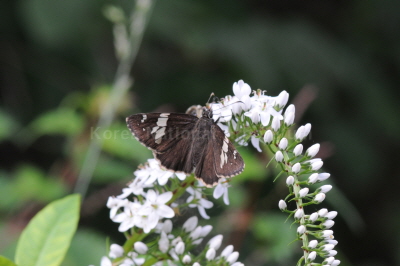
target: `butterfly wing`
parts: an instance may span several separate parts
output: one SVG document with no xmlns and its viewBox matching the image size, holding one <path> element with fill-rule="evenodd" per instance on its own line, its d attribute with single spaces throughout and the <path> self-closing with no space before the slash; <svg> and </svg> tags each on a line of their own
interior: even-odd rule
<svg viewBox="0 0 400 266">
<path fill-rule="evenodd" d="M 214 124 L 214 125 L 211 129 L 213 153 L 214 170 L 216 174 L 219 178 L 226 177 L 231 177 L 235 176 L 239 174 L 243 171 L 245 165 L 243 160 L 241 156 L 238 152 L 225 134 L 222 130 L 218 125 Z"/>
<path fill-rule="evenodd" d="M 191 161 L 191 150 L 193 139 L 193 135 L 192 131 L 198 119 L 197 117 L 188 114 L 170 113 L 141 113 L 130 116 L 126 120 L 129 128 L 138 141 L 153 151 L 155 158 L 159 160 L 162 166 L 170 170 L 177 171 L 181 171 L 189 174 L 192 172 L 193 168 Z"/>
</svg>

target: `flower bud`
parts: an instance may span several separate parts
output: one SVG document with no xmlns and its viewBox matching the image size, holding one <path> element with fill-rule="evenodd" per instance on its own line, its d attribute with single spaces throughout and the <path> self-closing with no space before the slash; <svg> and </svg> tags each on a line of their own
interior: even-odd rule
<svg viewBox="0 0 400 266">
<path fill-rule="evenodd" d="M 318 215 L 321 217 L 325 217 L 327 215 L 328 211 L 326 208 L 323 208 L 318 211 Z"/>
<path fill-rule="evenodd" d="M 298 208 L 300 209 L 297 209 L 294 215 L 295 218 L 297 219 L 301 219 L 304 215 L 304 210 L 302 208 Z"/>
<path fill-rule="evenodd" d="M 309 219 L 313 224 L 319 217 L 318 213 L 315 212 L 313 213 L 309 216 Z"/>
<path fill-rule="evenodd" d="M 182 260 L 183 263 L 185 264 L 189 264 L 191 261 L 191 257 L 189 255 L 185 255 Z"/>
<path fill-rule="evenodd" d="M 198 221 L 198 220 L 197 216 L 193 216 L 189 218 L 183 225 L 183 230 L 186 232 L 191 232 L 196 228 Z"/>
<path fill-rule="evenodd" d="M 335 250 L 331 250 L 328 252 L 328 256 L 332 256 L 333 257 L 337 255 L 337 251 Z"/>
<path fill-rule="evenodd" d="M 316 161 L 311 164 L 311 170 L 316 171 L 320 169 L 323 165 L 323 161 L 321 160 L 317 161 Z"/>
<path fill-rule="evenodd" d="M 322 248 L 323 251 L 329 251 L 333 249 L 334 247 L 334 245 L 332 244 L 325 244 L 327 245 L 323 245 Z"/>
<path fill-rule="evenodd" d="M 288 126 L 292 125 L 294 121 L 295 115 L 295 113 L 293 112 L 288 113 L 286 116 L 285 114 L 284 121 L 285 125 Z"/>
<path fill-rule="evenodd" d="M 325 198 L 326 197 L 324 193 L 319 193 L 315 196 L 314 201 L 317 203 L 321 203 Z"/>
<path fill-rule="evenodd" d="M 295 163 L 297 164 L 294 164 L 292 168 L 292 172 L 296 174 L 299 173 L 299 172 L 301 168 L 301 164 L 299 163 Z"/>
<path fill-rule="evenodd" d="M 342 261 L 338 260 L 335 259 L 331 264 L 331 266 L 338 266 L 341 262 Z"/>
<path fill-rule="evenodd" d="M 286 180 L 287 187 L 288 186 L 292 186 L 294 183 L 294 177 L 292 176 L 288 176 Z"/>
<path fill-rule="evenodd" d="M 297 229 L 297 233 L 300 235 L 304 234 L 306 231 L 306 227 L 304 225 L 300 225 Z"/>
<path fill-rule="evenodd" d="M 289 92 L 288 94 L 285 90 L 278 95 L 275 101 L 275 105 L 277 105 L 279 109 L 280 108 L 284 107 L 288 101 L 289 96 Z M 295 112 L 294 111 L 294 106 L 295 105 L 290 105 L 287 109 L 291 108 L 290 109 L 290 111 Z M 289 107 L 292 106 L 293 106 L 293 107 Z M 293 111 L 292 110 L 293 108 Z"/>
<path fill-rule="evenodd" d="M 308 183 L 311 184 L 313 184 L 317 182 L 318 180 L 319 175 L 318 173 L 314 173 L 310 175 L 308 179 Z"/>
<path fill-rule="evenodd" d="M 304 131 L 305 131 L 305 127 L 304 126 L 300 126 L 297 130 L 295 134 L 295 137 L 297 141 L 301 141 L 303 140 L 305 136 Z"/>
<path fill-rule="evenodd" d="M 311 240 L 308 245 L 308 248 L 311 249 L 315 248 L 317 246 L 318 242 L 317 240 Z"/>
<path fill-rule="evenodd" d="M 282 210 L 286 210 L 287 206 L 286 202 L 284 200 L 280 200 L 278 204 L 279 208 Z"/>
<path fill-rule="evenodd" d="M 325 259 L 324 262 L 328 263 L 326 264 L 324 265 L 332 265 L 330 264 L 334 261 L 334 257 L 329 257 Z"/>
<path fill-rule="evenodd" d="M 318 181 L 322 182 L 323 181 L 329 178 L 330 176 L 330 174 L 328 173 L 319 173 L 318 176 Z"/>
<path fill-rule="evenodd" d="M 221 245 L 223 237 L 222 235 L 217 235 L 210 239 L 208 243 L 210 248 L 215 249 L 213 250 L 217 250 Z"/>
<path fill-rule="evenodd" d="M 281 151 L 277 151 L 275 155 L 275 160 L 278 162 L 282 162 L 284 157 Z"/>
<path fill-rule="evenodd" d="M 234 248 L 233 245 L 228 245 L 221 253 L 221 257 L 225 257 L 226 258 L 232 253 Z"/>
<path fill-rule="evenodd" d="M 318 152 L 320 148 L 320 144 L 316 143 L 318 144 L 315 144 L 308 148 L 306 152 L 306 156 L 311 157 L 309 158 L 313 158 Z"/>
<path fill-rule="evenodd" d="M 325 238 L 333 239 L 333 231 L 331 230 L 324 230 L 322 233 L 322 237 Z"/>
<path fill-rule="evenodd" d="M 234 252 L 228 256 L 227 261 L 228 263 L 232 264 L 236 262 L 239 256 L 239 253 L 236 251 Z"/>
<path fill-rule="evenodd" d="M 327 213 L 325 217 L 328 219 L 332 219 L 331 220 L 335 218 L 337 215 L 338 214 L 337 211 L 331 211 Z"/>
<path fill-rule="evenodd" d="M 270 144 L 272 142 L 273 138 L 273 134 L 271 130 L 267 130 L 264 135 L 264 141 L 266 144 Z"/>
<path fill-rule="evenodd" d="M 183 254 L 184 250 L 185 250 L 185 246 L 184 242 L 180 241 L 175 247 L 175 251 L 177 255 L 179 255 Z"/>
<path fill-rule="evenodd" d="M 310 253 L 307 258 L 309 262 L 310 261 L 313 261 L 316 257 L 317 253 L 314 251 L 310 252 Z"/>
<path fill-rule="evenodd" d="M 146 254 L 148 250 L 148 249 L 147 245 L 142 242 L 138 241 L 134 243 L 134 247 L 135 251 L 136 251 L 140 254 Z"/>
<path fill-rule="evenodd" d="M 334 224 L 334 221 L 332 220 L 328 220 L 323 223 L 322 224 L 323 229 L 327 229 L 331 228 Z"/>
<path fill-rule="evenodd" d="M 287 138 L 282 138 L 279 143 L 279 149 L 284 150 L 286 149 L 288 145 L 288 141 Z"/>
<path fill-rule="evenodd" d="M 207 236 L 211 231 L 213 227 L 210 225 L 206 225 L 202 227 L 201 230 L 200 236 L 203 237 Z"/>
<path fill-rule="evenodd" d="M 278 116 L 274 116 L 272 121 L 271 123 L 271 127 L 273 130 L 273 131 L 277 132 L 279 129 L 281 124 L 280 121 L 280 117 Z"/>
<path fill-rule="evenodd" d="M 305 187 L 307 188 L 302 188 L 299 192 L 299 197 L 301 198 L 305 197 L 308 193 L 309 192 L 309 188 Z"/>
<path fill-rule="evenodd" d="M 324 185 L 320 187 L 319 190 L 320 192 L 325 193 L 329 192 L 332 188 L 332 186 L 330 185 Z"/>
<path fill-rule="evenodd" d="M 311 124 L 309 123 L 307 123 L 304 127 L 304 137 L 306 137 L 310 132 L 311 128 Z"/>
<path fill-rule="evenodd" d="M 197 262 L 196 262 L 191 266 L 202 266 Z"/>
<path fill-rule="evenodd" d="M 293 152 L 295 156 L 298 156 L 302 153 L 303 149 L 303 145 L 301 144 L 297 144 L 293 151 Z"/>
<path fill-rule="evenodd" d="M 215 249 L 211 248 L 207 251 L 206 255 L 206 259 L 209 261 L 214 259 L 216 254 L 216 253 Z"/>
</svg>

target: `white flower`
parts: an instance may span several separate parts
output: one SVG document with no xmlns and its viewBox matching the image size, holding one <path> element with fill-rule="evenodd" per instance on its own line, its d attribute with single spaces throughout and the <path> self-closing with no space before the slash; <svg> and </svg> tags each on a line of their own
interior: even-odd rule
<svg viewBox="0 0 400 266">
<path fill-rule="evenodd" d="M 256 148 L 258 152 L 262 152 L 261 147 L 260 149 L 259 140 L 260 142 L 259 138 L 255 137 L 257 136 L 252 135 L 251 137 L 251 141 L 252 145 Z"/>
<path fill-rule="evenodd" d="M 198 223 L 198 219 L 197 216 L 193 216 L 191 217 L 184 223 L 182 227 L 185 232 L 192 232 L 196 227 Z"/>
<path fill-rule="evenodd" d="M 324 185 L 322 186 L 318 189 L 320 192 L 325 193 L 329 192 L 332 188 L 332 186 L 330 185 Z"/>
<path fill-rule="evenodd" d="M 318 144 L 315 144 L 308 148 L 306 152 L 306 156 L 310 157 L 311 158 L 315 156 L 318 152 L 320 148 L 320 144 L 316 143 Z"/>
<path fill-rule="evenodd" d="M 216 254 L 216 253 L 215 249 L 211 248 L 206 252 L 206 259 L 209 261 L 214 259 Z"/>
<path fill-rule="evenodd" d="M 270 144 L 272 142 L 273 138 L 273 134 L 271 130 L 267 130 L 264 135 L 264 141 L 266 144 Z"/>
<path fill-rule="evenodd" d="M 304 133 L 305 129 L 305 127 L 304 126 L 300 126 L 297 130 L 295 134 L 296 140 L 300 141 L 304 139 L 305 135 Z"/>
<path fill-rule="evenodd" d="M 206 214 L 205 209 L 208 209 L 213 207 L 213 203 L 212 202 L 207 200 L 202 197 L 201 189 L 197 188 L 198 189 L 191 188 L 193 187 L 188 187 L 186 191 L 191 194 L 187 199 L 187 203 L 190 203 L 189 206 L 191 208 L 197 207 L 201 216 L 205 219 L 209 219 L 210 217 Z"/>
<path fill-rule="evenodd" d="M 310 253 L 307 258 L 309 261 L 313 261 L 316 257 L 317 253 L 314 251 L 310 252 Z"/>
<path fill-rule="evenodd" d="M 328 214 L 328 210 L 325 208 L 323 208 L 319 210 L 318 213 L 320 217 L 324 217 Z"/>
<path fill-rule="evenodd" d="M 336 211 L 331 211 L 327 213 L 325 217 L 328 219 L 333 219 L 337 216 L 338 212 Z"/>
<path fill-rule="evenodd" d="M 297 229 L 297 233 L 300 235 L 304 234 L 306 231 L 306 227 L 304 225 L 300 225 Z"/>
<path fill-rule="evenodd" d="M 216 199 L 220 198 L 223 195 L 224 204 L 229 205 L 228 188 L 230 186 L 226 179 L 225 178 L 221 178 L 219 181 L 218 185 L 215 188 L 213 193 L 213 197 Z"/>
<path fill-rule="evenodd" d="M 323 223 L 322 224 L 322 225 L 324 229 L 328 229 L 332 227 L 334 225 L 334 221 L 332 220 L 328 220 Z"/>
<path fill-rule="evenodd" d="M 279 129 L 281 124 L 280 123 L 280 119 L 281 121 L 280 117 L 276 116 L 275 115 L 272 121 L 271 126 L 271 127 L 273 130 L 273 131 L 277 132 Z"/>
<path fill-rule="evenodd" d="M 288 176 L 286 180 L 287 187 L 288 186 L 290 186 L 294 184 L 294 177 L 292 176 Z"/>
<path fill-rule="evenodd" d="M 308 248 L 311 249 L 315 248 L 317 246 L 318 242 L 317 240 L 311 240 L 308 245 Z"/>
<path fill-rule="evenodd" d="M 315 196 L 314 200 L 315 202 L 320 203 L 324 200 L 326 196 L 325 195 L 324 193 L 319 193 Z"/>
<path fill-rule="evenodd" d="M 322 166 L 323 165 L 323 161 L 321 160 L 317 160 L 319 161 L 312 162 L 311 165 L 311 170 L 315 171 L 319 170 Z"/>
<path fill-rule="evenodd" d="M 341 262 L 342 261 L 338 260 L 335 259 L 331 264 L 331 266 L 336 266 L 340 264 Z"/>
<path fill-rule="evenodd" d="M 282 138 L 280 141 L 278 147 L 279 145 L 279 149 L 284 150 L 286 149 L 288 145 L 288 141 L 287 138 Z"/>
<path fill-rule="evenodd" d="M 122 207 L 124 207 L 128 205 L 129 201 L 126 199 L 121 200 L 121 199 L 113 197 L 109 197 L 109 198 L 107 202 L 107 207 L 110 208 L 110 219 L 113 219 L 116 215 L 118 210 Z"/>
<path fill-rule="evenodd" d="M 308 183 L 311 184 L 313 184 L 317 182 L 318 180 L 319 175 L 318 173 L 314 173 L 310 175 L 308 179 Z"/>
<path fill-rule="evenodd" d="M 306 188 L 302 188 L 299 192 L 299 197 L 301 198 L 305 197 L 308 193 L 309 192 L 309 188 L 305 187 Z"/>
<path fill-rule="evenodd" d="M 239 253 L 236 251 L 234 252 L 228 256 L 227 261 L 228 263 L 232 264 L 236 262 L 239 256 Z"/>
<path fill-rule="evenodd" d="M 169 240 L 166 233 L 162 231 L 160 235 L 160 240 L 158 242 L 159 250 L 164 253 L 166 253 L 168 251 L 169 247 Z"/>
<path fill-rule="evenodd" d="M 221 257 L 229 258 L 227 257 L 232 253 L 234 249 L 233 245 L 228 245 L 228 247 L 227 245 L 221 253 Z"/>
<path fill-rule="evenodd" d="M 123 247 L 117 244 L 111 244 L 110 247 L 109 257 L 114 259 L 122 256 L 124 252 L 124 251 Z"/>
<path fill-rule="evenodd" d="M 304 127 L 304 135 L 307 136 L 310 132 L 311 128 L 311 124 L 309 123 L 307 123 Z"/>
<path fill-rule="evenodd" d="M 101 264 L 99 265 L 104 266 L 112 266 L 112 264 L 111 260 L 107 257 L 103 256 L 101 260 Z"/>
<path fill-rule="evenodd" d="M 147 245 L 142 242 L 138 241 L 134 243 L 134 247 L 135 251 L 136 251 L 140 254 L 146 254 L 148 250 L 148 249 Z"/>
<path fill-rule="evenodd" d="M 294 121 L 295 115 L 294 109 L 294 105 L 290 105 L 286 110 L 284 116 L 284 122 L 286 126 L 288 126 L 292 125 Z M 293 108 L 291 108 L 289 107 L 293 107 Z M 291 110 L 292 109 L 294 110 Z"/>
<path fill-rule="evenodd" d="M 284 200 L 280 200 L 278 204 L 278 205 L 281 210 L 285 210 L 287 207 L 287 205 L 285 201 Z"/>
<path fill-rule="evenodd" d="M 319 217 L 318 213 L 316 212 L 312 213 L 309 217 L 309 219 L 312 223 L 316 221 Z"/>
<path fill-rule="evenodd" d="M 191 257 L 188 255 L 184 255 L 183 259 L 182 260 L 183 263 L 188 264 L 191 262 Z"/>
<path fill-rule="evenodd" d="M 275 160 L 278 162 L 282 162 L 284 157 L 281 151 L 277 151 L 275 155 Z"/>
<path fill-rule="evenodd" d="M 233 86 L 233 91 L 235 95 L 238 99 L 240 99 L 244 96 L 249 96 L 251 92 L 251 87 L 246 83 L 242 80 L 238 80 L 240 81 L 234 83 Z"/>
<path fill-rule="evenodd" d="M 301 167 L 300 163 L 295 163 L 297 164 L 294 164 L 292 168 L 292 172 L 296 174 L 299 173 L 299 172 L 301 168 Z"/>
<path fill-rule="evenodd" d="M 301 219 L 304 215 L 304 210 L 301 208 L 300 208 L 296 210 L 294 217 L 297 219 Z"/>
<path fill-rule="evenodd" d="M 333 231 L 331 230 L 325 230 L 323 231 L 322 232 L 322 237 L 325 238 L 333 239 Z"/>
<path fill-rule="evenodd" d="M 288 93 L 284 90 L 277 96 L 275 100 L 275 104 L 279 109 L 284 107 L 287 104 L 289 96 L 289 93 Z M 287 109 L 291 108 L 289 107 L 292 106 L 293 106 L 294 109 L 294 105 L 290 105 Z"/>
<path fill-rule="evenodd" d="M 322 182 L 323 181 L 329 178 L 330 176 L 330 174 L 328 173 L 319 173 L 318 176 L 318 181 Z"/>
<path fill-rule="evenodd" d="M 244 266 L 244 264 L 240 262 L 236 262 L 231 265 L 232 266 Z"/>
<path fill-rule="evenodd" d="M 297 144 L 293 151 L 293 152 L 296 157 L 300 155 L 301 154 L 303 150 L 303 145 L 301 144 Z"/>
<path fill-rule="evenodd" d="M 334 247 L 334 245 L 332 244 L 327 244 L 322 246 L 322 250 L 327 251 L 329 251 L 333 249 Z"/>
<path fill-rule="evenodd" d="M 213 248 L 214 250 L 218 250 L 221 245 L 223 237 L 222 235 L 217 235 L 210 239 L 208 243 L 209 247 L 209 248 Z"/>
<path fill-rule="evenodd" d="M 197 262 L 196 262 L 191 266 L 202 266 Z"/>
<path fill-rule="evenodd" d="M 111 220 L 117 223 L 121 223 L 118 229 L 120 232 L 124 232 L 136 225 L 141 227 L 142 220 L 143 218 L 139 213 L 143 206 L 138 202 L 130 202 L 128 201 L 124 208 L 123 212 L 116 215 Z"/>
<path fill-rule="evenodd" d="M 180 241 L 180 243 L 179 241 L 175 247 L 175 251 L 177 255 L 182 255 L 185 249 L 185 245 L 184 242 Z"/>
</svg>

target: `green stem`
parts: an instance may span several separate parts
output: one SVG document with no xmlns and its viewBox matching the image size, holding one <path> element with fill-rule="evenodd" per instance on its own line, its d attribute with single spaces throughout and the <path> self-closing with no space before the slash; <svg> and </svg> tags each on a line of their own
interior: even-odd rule
<svg viewBox="0 0 400 266">
<path fill-rule="evenodd" d="M 118 104 L 122 101 L 133 82 L 130 78 L 130 72 L 142 40 L 144 31 L 147 24 L 148 18 L 151 12 L 153 4 L 153 0 L 148 0 L 146 1 L 137 1 L 136 5 L 131 14 L 130 19 L 130 48 L 127 54 L 119 63 L 115 76 L 110 95 L 109 100 L 101 111 L 96 127 L 97 128 L 106 128 L 110 126 L 115 115 Z M 100 156 L 102 145 L 103 144 L 101 139 L 92 139 L 89 146 L 80 172 L 75 187 L 74 192 L 79 193 L 84 197 Z"/>
</svg>

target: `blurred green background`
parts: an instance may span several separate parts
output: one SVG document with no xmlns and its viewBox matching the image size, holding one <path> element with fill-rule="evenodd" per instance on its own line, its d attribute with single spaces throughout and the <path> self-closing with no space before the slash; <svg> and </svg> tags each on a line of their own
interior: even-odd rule
<svg viewBox="0 0 400 266">
<path fill-rule="evenodd" d="M 297 124 L 312 123 L 312 134 L 305 144 L 321 143 L 320 157 L 325 160 L 324 169 L 332 174 L 327 183 L 335 185 L 322 206 L 339 212 L 334 229 L 341 265 L 373 266 L 386 265 L 400 265 L 400 247 L 399 176 L 397 166 L 400 130 L 399 120 L 400 38 L 400 1 L 385 0 L 311 1 L 234 1 L 165 0 L 156 2 L 131 74 L 135 84 L 117 108 L 117 114 L 111 126 L 96 131 L 105 143 L 82 206 L 80 226 L 64 265 L 79 265 L 98 264 L 106 249 L 106 236 L 111 236 L 111 242 L 122 243 L 123 238 L 109 218 L 105 204 L 108 196 L 119 194 L 137 166 L 151 156 L 149 152 L 130 137 L 121 137 L 126 130 L 124 117 L 137 112 L 166 111 L 184 112 L 189 105 L 205 103 L 212 91 L 220 97 L 230 94 L 233 82 L 242 79 L 254 89 L 262 89 L 275 96 L 284 89 L 290 93 L 290 102 L 296 104 Z M 118 62 L 114 55 L 112 25 L 103 15 L 104 6 L 111 4 L 124 7 L 128 14 L 132 1 L 63 0 L 15 0 L 0 2 L 0 219 L 0 253 L 12 259 L 16 240 L 29 219 L 47 203 L 72 192 L 101 110 L 109 99 L 111 87 Z M 218 200 L 210 221 L 202 221 L 214 225 L 214 234 L 225 234 L 225 244 L 234 244 L 241 255 L 239 259 L 247 265 L 295 265 L 300 251 L 298 244 L 289 244 L 295 235 L 286 218 L 277 208 L 278 200 L 286 196 L 283 177 L 273 184 L 274 169 L 264 170 L 268 159 L 250 147 L 240 148 L 246 162 L 245 172 L 234 179 L 230 192 L 231 203 L 227 208 Z"/>
</svg>

